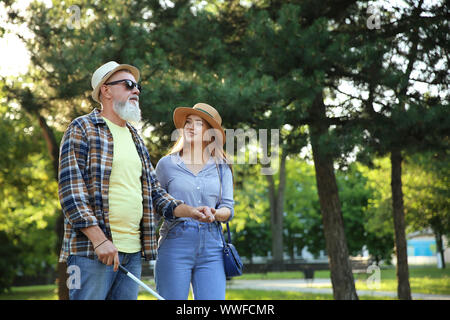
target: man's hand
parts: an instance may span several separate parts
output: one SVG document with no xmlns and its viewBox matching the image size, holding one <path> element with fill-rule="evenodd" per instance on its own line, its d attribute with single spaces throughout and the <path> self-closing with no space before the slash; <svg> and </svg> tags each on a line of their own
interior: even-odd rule
<svg viewBox="0 0 450 320">
<path fill-rule="evenodd" d="M 120 263 L 119 259 L 118 250 L 110 240 L 105 240 L 107 241 L 97 243 L 93 243 L 95 249 L 95 253 L 97 254 L 99 261 L 109 266 L 113 264 L 114 264 L 114 271 L 115 273 L 118 269 L 119 263 Z"/>
<path fill-rule="evenodd" d="M 107 265 L 112 265 L 114 262 L 114 271 L 118 271 L 119 261 L 118 250 L 110 240 L 108 240 L 102 230 L 97 226 L 93 226 L 86 228 L 80 230 L 89 238 L 92 243 L 94 248 L 94 252 L 97 254 L 99 261 Z"/>
</svg>

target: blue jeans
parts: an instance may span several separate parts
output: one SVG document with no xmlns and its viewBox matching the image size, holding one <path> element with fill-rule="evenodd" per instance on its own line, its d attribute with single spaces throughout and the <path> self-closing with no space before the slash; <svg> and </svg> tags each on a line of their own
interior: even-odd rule
<svg viewBox="0 0 450 320">
<path fill-rule="evenodd" d="M 225 300 L 226 279 L 224 269 L 222 252 L 223 244 L 217 224 L 202 223 L 192 220 L 187 220 L 173 227 L 159 246 L 155 269 L 155 277 L 156 287 L 159 294 L 166 299 L 171 300 L 187 300 L 190 286 L 191 282 L 195 300 Z"/>
<path fill-rule="evenodd" d="M 92 259 L 82 256 L 70 255 L 67 261 L 69 277 L 69 300 L 136 300 L 138 295 L 138 285 L 126 275 L 119 270 L 115 272 L 113 270 L 114 265 L 108 266 L 102 263 L 97 259 Z M 125 253 L 119 252 L 119 261 L 125 268 L 138 278 L 142 277 L 141 276 L 142 265 L 141 260 L 141 252 L 133 253 Z"/>
</svg>

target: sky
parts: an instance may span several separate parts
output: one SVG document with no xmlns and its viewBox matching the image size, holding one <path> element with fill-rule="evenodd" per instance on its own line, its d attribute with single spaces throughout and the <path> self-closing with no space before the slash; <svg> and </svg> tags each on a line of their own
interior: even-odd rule
<svg viewBox="0 0 450 320">
<path fill-rule="evenodd" d="M 30 62 L 30 57 L 22 41 L 15 36 L 10 34 L 9 34 L 4 37 L 0 39 L 0 48 L 3 48 L 0 51 L 0 76 L 12 76 L 26 73 Z"/>
<path fill-rule="evenodd" d="M 4 36 L 0 38 L 0 76 L 14 76 L 26 73 L 30 62 L 30 56 L 24 44 L 15 34 L 7 32 Z M 30 33 L 25 26 L 13 26 L 5 22 L 7 17 L 4 3 L 0 1 L 0 26 L 9 30 L 14 27 L 14 31 L 24 36 L 30 36 Z M 16 9 L 23 10 L 30 4 L 31 0 L 17 0 L 12 6 Z"/>
</svg>

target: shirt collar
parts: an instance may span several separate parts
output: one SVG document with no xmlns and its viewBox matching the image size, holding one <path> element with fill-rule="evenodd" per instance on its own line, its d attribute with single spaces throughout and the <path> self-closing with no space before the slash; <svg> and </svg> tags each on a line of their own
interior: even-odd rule
<svg viewBox="0 0 450 320">
<path fill-rule="evenodd" d="M 172 156 L 174 156 L 176 160 L 177 165 L 178 164 L 183 163 L 184 165 L 184 162 L 180 155 L 180 152 L 175 152 L 177 153 L 173 153 Z M 214 163 L 214 159 L 211 155 L 210 157 L 206 164 L 214 164 L 215 162 Z"/>
<path fill-rule="evenodd" d="M 171 155 L 171 156 L 175 157 L 176 164 L 186 170 L 188 170 L 182 158 L 181 157 L 179 152 L 177 152 Z M 215 162 L 213 157 L 211 156 L 207 162 L 204 167 L 200 172 L 201 172 L 207 169 L 211 166 L 215 166 Z M 190 173 L 190 170 L 189 171 Z"/>
<path fill-rule="evenodd" d="M 94 108 L 92 112 L 89 115 L 89 116 L 94 124 L 96 125 L 99 124 L 106 124 L 106 123 L 102 117 L 100 115 L 100 110 L 96 108 Z"/>
</svg>

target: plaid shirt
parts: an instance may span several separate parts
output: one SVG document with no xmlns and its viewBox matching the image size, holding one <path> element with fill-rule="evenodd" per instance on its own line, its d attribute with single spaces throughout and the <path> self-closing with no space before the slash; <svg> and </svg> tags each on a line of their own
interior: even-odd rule
<svg viewBox="0 0 450 320">
<path fill-rule="evenodd" d="M 70 124 L 64 135 L 61 143 L 59 165 L 59 198 L 65 218 L 64 222 L 65 230 L 59 261 L 64 263 L 70 255 L 78 255 L 95 258 L 92 242 L 79 230 L 92 226 L 99 226 L 109 240 L 112 240 L 109 219 L 109 207 L 108 203 L 109 183 L 113 159 L 113 137 L 106 123 L 100 115 L 99 109 L 95 109 L 90 114 L 77 118 Z M 141 160 L 143 169 L 141 179 L 143 203 L 143 215 L 140 226 L 142 251 L 145 260 L 154 260 L 156 256 L 157 243 L 156 234 L 156 213 L 170 220 L 174 219 L 173 212 L 174 208 L 183 202 L 172 198 L 159 184 L 147 150 L 136 129 L 127 123 Z"/>
</svg>

